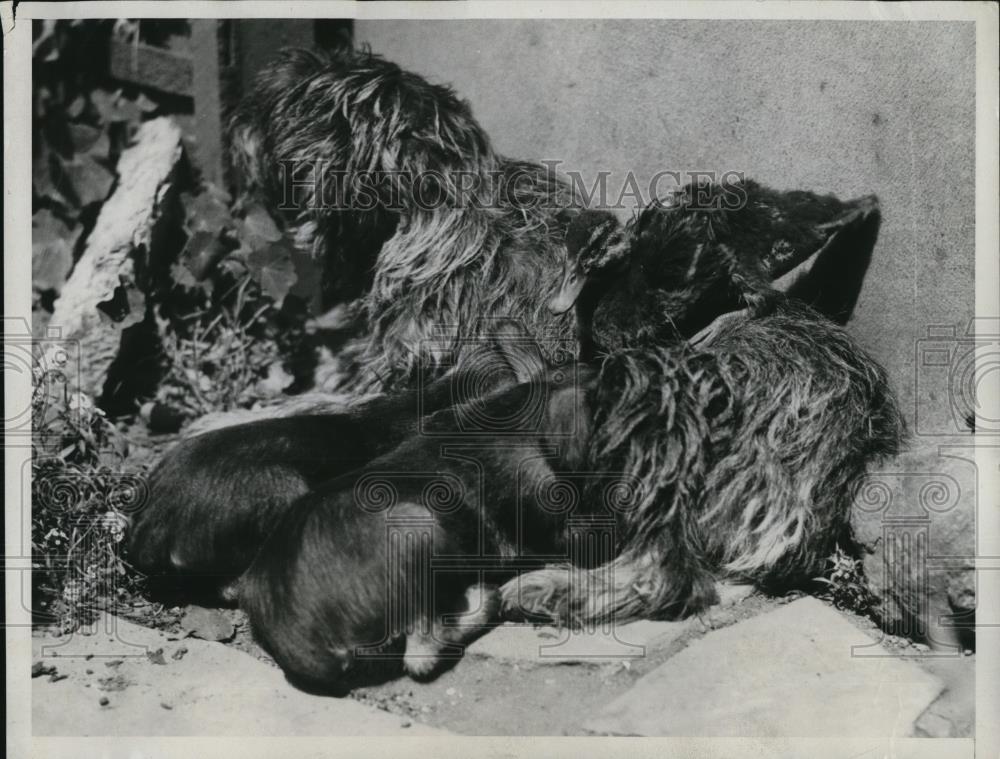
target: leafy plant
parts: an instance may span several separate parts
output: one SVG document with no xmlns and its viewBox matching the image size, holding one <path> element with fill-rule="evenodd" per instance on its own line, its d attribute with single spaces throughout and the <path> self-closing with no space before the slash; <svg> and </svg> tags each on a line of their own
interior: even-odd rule
<svg viewBox="0 0 1000 759">
<path fill-rule="evenodd" d="M 157 237 L 144 294 L 150 320 L 133 333 L 133 347 L 152 379 L 117 408 L 128 408 L 136 393 L 165 407 L 171 423 L 210 412 L 248 406 L 307 381 L 316 356 L 306 337 L 304 323 L 319 302 L 318 264 L 297 249 L 261 206 L 234 204 L 227 193 L 207 183 L 196 187 L 197 166 L 178 174 L 181 201 L 164 215 L 164 234 Z M 101 49 L 115 33 L 140 34 L 145 42 L 182 43 L 184 27 L 155 22 L 137 24 L 121 21 L 43 21 L 34 25 L 33 86 L 33 281 L 37 320 L 51 312 L 105 199 L 114 192 L 116 163 L 143 120 L 172 107 L 166 94 L 162 107 L 130 85 L 123 87 L 109 79 Z M 121 439 L 106 415 L 87 395 L 72 391 L 57 347 L 39 357 L 32 402 L 33 438 L 32 487 L 33 609 L 41 620 L 71 630 L 101 609 L 123 610 L 142 582 L 121 555 L 122 541 L 130 509 L 140 505 L 146 489 L 141 472 L 130 471 Z"/>
<path fill-rule="evenodd" d="M 863 562 L 847 553 L 838 545 L 833 553 L 828 559 L 828 567 L 823 576 L 814 578 L 814 581 L 826 586 L 817 596 L 833 604 L 836 608 L 864 615 L 871 613 L 875 600 L 865 581 L 863 571 Z"/>
<path fill-rule="evenodd" d="M 141 473 L 128 473 L 123 466 L 125 450 L 112 425 L 86 394 L 71 391 L 64 375 L 65 357 L 58 348 L 49 348 L 35 366 L 32 400 L 33 441 L 31 530 L 32 538 L 32 607 L 37 621 L 51 622 L 68 631 L 90 621 L 100 609 L 115 609 L 130 602 L 138 587 L 139 577 L 122 558 L 121 547 L 129 510 L 140 504 L 145 488 Z"/>
<path fill-rule="evenodd" d="M 157 324 L 167 369 L 155 401 L 184 418 L 251 405 L 257 401 L 278 395 L 295 383 L 296 374 L 309 364 L 304 325 L 308 314 L 308 302 L 318 299 L 319 281 L 310 257 L 297 251 L 263 208 L 255 205 L 233 211 L 228 195 L 212 185 L 205 185 L 199 194 L 181 194 L 186 241 L 176 263 L 170 267 L 170 291 L 159 298 Z"/>
<path fill-rule="evenodd" d="M 144 118 L 158 109 L 158 105 L 143 94 L 129 99 L 122 89 L 107 89 L 98 62 L 103 58 L 97 51 L 113 30 L 108 21 L 59 20 L 34 23 L 33 72 L 34 86 L 32 152 L 33 246 L 33 283 L 36 293 L 58 293 L 72 268 L 77 241 L 113 188 L 118 157 Z"/>
</svg>

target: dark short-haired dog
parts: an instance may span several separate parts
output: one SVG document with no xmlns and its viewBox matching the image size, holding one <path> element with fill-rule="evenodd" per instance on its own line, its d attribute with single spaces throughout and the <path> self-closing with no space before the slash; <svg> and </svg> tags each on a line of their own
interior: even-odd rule
<svg viewBox="0 0 1000 759">
<path fill-rule="evenodd" d="M 336 413 L 316 413 L 266 419 L 212 430 L 180 442 L 170 450 L 149 476 L 147 501 L 132 514 L 129 535 L 129 560 L 137 568 L 151 576 L 153 587 L 232 600 L 230 584 L 248 567 L 268 532 L 296 499 L 323 482 L 360 467 L 399 444 L 416 432 L 421 414 L 428 414 L 490 389 L 515 382 L 519 373 L 535 371 L 534 366 L 519 366 L 493 342 L 482 341 L 461 367 L 414 390 L 383 396 Z"/>
<path fill-rule="evenodd" d="M 361 469 L 327 483 L 300 499 L 273 531 L 240 584 L 240 606 L 247 612 L 256 638 L 296 684 L 311 689 L 338 692 L 403 670 L 417 678 L 429 677 L 462 655 L 462 645 L 486 629 L 500 610 L 496 584 L 527 558 L 534 565 L 566 557 L 565 509 L 544 500 L 561 468 L 578 469 L 579 440 L 586 440 L 587 415 L 582 405 L 588 370 L 581 368 L 579 377 L 572 369 L 561 377 L 550 375 L 494 393 L 481 401 L 478 412 L 462 406 L 442 410 L 422 420 L 420 432 Z"/>
</svg>

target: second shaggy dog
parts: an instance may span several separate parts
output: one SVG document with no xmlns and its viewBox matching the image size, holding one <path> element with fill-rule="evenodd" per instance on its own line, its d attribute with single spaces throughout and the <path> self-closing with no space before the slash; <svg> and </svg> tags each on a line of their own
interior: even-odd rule
<svg viewBox="0 0 1000 759">
<path fill-rule="evenodd" d="M 262 192 L 271 207 L 280 211 L 300 243 L 324 258 L 326 305 L 361 297 L 370 328 L 362 377 L 348 378 L 354 388 L 412 383 L 419 365 L 435 372 L 458 360 L 485 317 L 513 318 L 527 323 L 539 339 L 572 329 L 568 319 L 549 314 L 544 305 L 554 293 L 562 261 L 564 228 L 578 203 L 569 187 L 541 166 L 499 157 L 468 107 L 446 87 L 435 85 L 368 52 L 351 52 L 327 58 L 304 51 L 288 51 L 262 72 L 233 117 L 231 131 L 235 161 L 252 187 Z"/>
<path fill-rule="evenodd" d="M 566 566 L 536 569 L 507 581 L 500 591 L 507 616 L 575 623 L 684 615 L 712 603 L 717 576 L 735 576 L 763 583 L 802 580 L 819 570 L 846 526 L 855 489 L 871 465 L 898 449 L 903 429 L 883 371 L 843 331 L 804 307 L 784 304 L 772 315 L 726 325 L 708 349 L 650 345 L 609 353 L 599 370 L 543 377 L 487 397 L 481 403 L 497 426 L 471 435 L 463 433 L 454 408 L 433 414 L 418 434 L 364 468 L 324 485 L 297 502 L 271 535 L 241 586 L 241 602 L 260 641 L 293 680 L 313 688 L 339 689 L 370 680 L 381 664 L 425 678 L 461 655 L 461 646 L 497 619 L 495 595 L 486 590 L 482 604 L 468 606 L 465 592 L 491 576 L 523 568 L 526 560 L 566 562 Z M 541 401 L 533 425 L 512 423 L 534 398 Z M 580 523 L 613 527 L 577 541 Z"/>
<path fill-rule="evenodd" d="M 697 351 L 686 346 L 634 348 L 609 354 L 589 401 L 594 417 L 583 470 L 615 472 L 641 483 L 641 495 L 634 508 L 617 515 L 620 555 L 609 564 L 585 571 L 552 568 L 530 573 L 508 583 L 502 591 L 509 615 L 574 623 L 685 615 L 713 602 L 715 576 L 737 577 L 767 584 L 799 581 L 818 574 L 836 541 L 844 536 L 855 491 L 870 466 L 899 450 L 905 429 L 884 371 L 844 331 L 803 306 L 786 303 L 773 315 L 724 324 L 714 339 Z"/>
</svg>

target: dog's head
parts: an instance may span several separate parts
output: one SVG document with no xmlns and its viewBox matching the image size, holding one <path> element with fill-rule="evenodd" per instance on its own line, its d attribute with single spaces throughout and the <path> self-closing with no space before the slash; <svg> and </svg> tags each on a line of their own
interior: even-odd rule
<svg viewBox="0 0 1000 759">
<path fill-rule="evenodd" d="M 624 265 L 628 250 L 620 223 L 614 215 L 608 211 L 586 210 L 575 215 L 569 222 L 566 233 L 566 258 L 559 292 L 548 303 L 549 310 L 554 314 L 564 313 L 574 306 L 589 283 L 614 275 Z"/>
</svg>

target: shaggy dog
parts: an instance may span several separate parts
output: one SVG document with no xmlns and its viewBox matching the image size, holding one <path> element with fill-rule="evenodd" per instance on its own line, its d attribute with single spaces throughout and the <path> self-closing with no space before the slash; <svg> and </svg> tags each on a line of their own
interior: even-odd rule
<svg viewBox="0 0 1000 759">
<path fill-rule="evenodd" d="M 541 166 L 498 156 L 468 107 L 447 87 L 434 85 L 364 50 L 327 57 L 292 49 L 264 69 L 232 118 L 230 131 L 235 163 L 247 180 L 284 219 L 299 243 L 325 260 L 325 304 L 361 298 L 370 331 L 360 365 L 367 375 L 349 378 L 353 388 L 412 383 L 419 365 L 437 373 L 458 359 L 483 317 L 509 317 L 527 323 L 537 336 L 572 329 L 568 319 L 550 314 L 544 306 L 554 293 L 562 261 L 564 230 L 579 204 L 568 185 Z"/>
<path fill-rule="evenodd" d="M 733 576 L 764 583 L 797 581 L 817 573 L 846 526 L 855 488 L 874 461 L 897 450 L 902 432 L 898 410 L 882 369 L 837 327 L 803 306 L 780 304 L 773 315 L 726 324 L 709 348 L 648 344 L 607 354 L 598 370 L 583 367 L 577 377 L 548 375 L 489 396 L 481 402 L 499 426 L 467 435 L 458 422 L 460 406 L 425 418 L 422 432 L 360 470 L 323 485 L 297 502 L 271 535 L 241 584 L 240 599 L 257 637 L 294 682 L 312 689 L 341 690 L 402 668 L 414 677 L 433 676 L 496 616 L 497 597 L 483 585 L 534 561 L 561 559 L 565 566 L 535 569 L 505 582 L 500 592 L 507 617 L 572 623 L 684 615 L 712 603 L 717 576 Z M 522 424 L 518 409 L 541 407 L 536 423 Z M 611 527 L 578 541 L 580 524 Z M 471 587 L 486 599 L 470 606 L 465 595 Z"/>
<path fill-rule="evenodd" d="M 535 372 L 542 358 L 509 354 L 498 332 L 495 344 L 480 342 L 478 351 L 468 351 L 464 365 L 416 390 L 385 396 L 333 413 L 312 413 L 260 420 L 213 430 L 183 441 L 171 449 L 149 476 L 147 501 L 133 514 L 129 534 L 129 557 L 132 564 L 168 589 L 191 595 L 219 596 L 232 601 L 231 582 L 245 571 L 272 527 L 296 499 L 327 480 L 359 467 L 391 449 L 418 431 L 420 417 L 478 395 L 483 391 L 508 385 Z"/>
<path fill-rule="evenodd" d="M 616 472 L 642 485 L 636 507 L 618 515 L 618 556 L 612 563 L 586 571 L 551 568 L 529 573 L 504 585 L 504 607 L 512 618 L 546 619 L 568 624 L 685 615 L 711 604 L 715 597 L 713 579 L 722 575 L 767 584 L 789 584 L 818 575 L 837 540 L 845 537 L 853 495 L 870 466 L 899 450 L 905 430 L 884 370 L 842 330 L 803 305 L 780 303 L 773 315 L 725 322 L 713 339 L 695 350 L 684 343 L 662 346 L 647 345 L 608 354 L 588 401 L 592 419 L 583 470 Z"/>
</svg>

